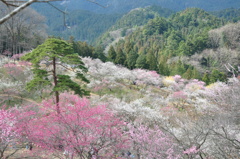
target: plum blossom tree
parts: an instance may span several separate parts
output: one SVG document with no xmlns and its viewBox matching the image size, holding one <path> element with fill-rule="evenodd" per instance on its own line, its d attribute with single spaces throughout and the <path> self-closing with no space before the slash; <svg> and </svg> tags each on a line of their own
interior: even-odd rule
<svg viewBox="0 0 240 159">
<path fill-rule="evenodd" d="M 3 64 L 1 68 L 0 69 L 0 79 L 1 83 L 0 88 L 0 94 L 1 94 L 0 98 L 1 98 L 0 103 L 3 104 L 3 103 L 9 105 L 10 107 L 12 100 L 14 103 L 15 104 L 21 103 L 23 102 L 22 99 L 27 96 L 28 96 L 29 99 L 30 97 L 28 93 L 25 89 L 25 85 L 29 80 L 32 76 L 31 72 L 29 71 L 30 69 L 30 67 L 29 67 L 31 64 L 27 62 L 21 62 L 23 61 L 17 62 L 15 60 L 15 63 L 12 59 L 8 59 L 7 63 Z M 12 98 L 14 95 L 14 99 L 13 101 Z M 21 100 L 14 100 L 17 99 L 17 98 Z"/>
<path fill-rule="evenodd" d="M 133 151 L 137 153 L 137 159 L 146 158 L 172 159 L 176 159 L 180 158 L 180 154 L 177 152 L 176 145 L 170 137 L 165 134 L 156 126 L 154 128 L 150 128 L 143 125 L 138 125 L 140 126 L 129 126 L 129 132 L 131 139 L 132 143 Z"/>
<path fill-rule="evenodd" d="M 82 99 L 75 95 L 67 94 L 65 93 L 60 95 L 61 99 L 59 105 L 61 106 L 62 110 L 61 114 L 57 114 L 55 105 L 53 100 L 47 100 L 42 102 L 38 112 L 34 119 L 24 123 L 22 134 L 26 135 L 29 141 L 39 146 L 46 151 L 59 155 L 65 151 L 73 157 L 73 156 L 85 159 L 91 158 L 93 155 L 97 158 L 104 155 L 104 158 L 111 158 L 120 150 L 128 147 L 128 137 L 123 135 L 123 129 L 125 126 L 124 122 L 115 117 L 112 113 L 108 111 L 104 105 L 92 106 L 87 99 Z"/>
<path fill-rule="evenodd" d="M 109 62 L 103 63 L 101 60 L 97 59 L 85 58 L 87 57 L 83 58 L 83 61 L 88 69 L 90 75 L 94 77 L 93 78 L 100 80 L 100 81 L 105 80 L 113 82 L 116 81 L 120 81 L 124 79 L 131 80 L 134 78 L 130 70 L 126 68 L 119 66 L 116 65 L 111 62 Z"/>
<path fill-rule="evenodd" d="M 213 120 L 214 130 L 213 128 L 212 132 L 214 135 L 213 142 L 215 146 L 215 150 L 217 153 L 217 155 L 223 158 L 236 158 L 236 156 L 239 156 L 240 140 L 239 136 L 240 132 L 239 125 L 239 117 L 240 113 L 239 108 L 240 104 L 239 99 L 240 87 L 240 83 L 238 79 L 236 78 L 233 78 L 229 79 L 229 85 L 220 82 L 216 83 L 207 89 L 206 93 L 207 95 L 207 99 L 217 104 L 220 112 L 214 116 Z"/>
<path fill-rule="evenodd" d="M 179 158 L 194 159 L 211 158 L 232 159 L 239 158 L 239 136 L 240 132 L 239 127 L 239 87 L 239 81 L 237 78 L 229 79 L 228 83 L 217 82 L 206 87 L 204 82 L 195 79 L 191 80 L 187 80 L 178 75 L 167 77 L 161 81 L 167 87 L 155 87 L 153 78 L 161 82 L 158 76 L 151 76 L 151 72 L 140 70 L 125 71 L 126 75 L 130 72 L 131 76 L 126 76 L 122 75 L 118 72 L 121 68 L 111 63 L 105 63 L 105 65 L 99 61 L 97 64 L 89 59 L 87 61 L 91 76 L 97 78 L 98 74 L 105 80 L 107 77 L 111 83 L 118 82 L 124 82 L 128 80 L 120 81 L 121 77 L 132 77 L 130 79 L 140 85 L 148 84 L 153 86 L 141 90 L 143 95 L 139 99 L 134 98 L 134 93 L 129 95 L 130 101 L 115 98 L 111 95 L 101 96 L 99 100 L 109 103 L 109 107 L 120 117 L 129 123 L 142 123 L 145 125 L 156 125 L 161 126 L 161 130 L 163 130 L 171 137 L 169 142 L 177 144 L 177 148 L 173 152 L 181 154 Z M 131 146 L 136 149 L 131 151 L 131 153 L 137 154 L 137 148 L 139 147 L 146 151 L 150 149 L 151 145 L 143 143 L 144 136 L 149 132 L 154 130 L 156 134 L 156 129 L 145 127 L 144 131 L 139 139 L 139 144 L 142 140 L 142 144 Z M 142 158 L 148 158 L 155 149 L 153 148 L 151 152 L 143 154 Z M 174 103 L 184 108 L 179 111 Z M 99 81 L 100 86 L 104 81 Z M 147 73 L 152 78 L 148 78 Z M 140 127 L 134 127 L 135 130 Z M 114 75 L 120 75 L 118 77 Z"/>
<path fill-rule="evenodd" d="M 159 74 L 155 71 L 150 71 L 142 69 L 136 69 L 131 72 L 136 76 L 136 83 L 140 84 L 153 85 L 161 85 L 161 79 Z"/>
<path fill-rule="evenodd" d="M 166 122 L 162 122 L 161 125 L 167 131 L 171 134 L 183 150 L 185 157 L 190 159 L 195 158 L 221 158 L 228 159 L 239 158 L 238 149 L 240 145 L 239 142 L 239 108 L 238 110 L 239 104 L 239 80 L 235 78 L 229 79 L 230 85 L 223 83 L 219 82 L 211 85 L 207 87 L 204 87 L 203 83 L 199 81 L 193 80 L 188 81 L 185 86 L 182 90 L 188 95 L 186 102 L 190 102 L 191 106 L 196 106 L 191 108 L 190 110 L 186 110 L 181 113 L 176 113 L 169 118 Z"/>
<path fill-rule="evenodd" d="M 7 148 L 11 147 L 10 146 L 15 144 L 20 138 L 20 136 L 16 130 L 16 125 L 17 121 L 15 116 L 10 110 L 0 109 L 0 157 L 1 159 L 5 157 L 6 158 L 8 158 L 13 155 L 19 150 L 17 149 L 13 150 L 13 152 L 9 154 L 6 154 Z"/>
<path fill-rule="evenodd" d="M 140 69 L 130 70 L 121 66 L 116 65 L 111 62 L 108 62 L 104 63 L 97 59 L 83 58 L 83 61 L 88 69 L 89 73 L 88 76 L 95 79 L 88 85 L 92 88 L 96 87 L 98 89 L 105 84 L 106 80 L 108 84 L 108 87 L 120 84 L 122 83 L 130 85 L 141 85 L 148 86 L 146 85 L 160 86 L 162 82 L 161 83 L 162 79 L 161 80 L 159 73 L 158 75 L 155 71 L 151 71 Z"/>
</svg>

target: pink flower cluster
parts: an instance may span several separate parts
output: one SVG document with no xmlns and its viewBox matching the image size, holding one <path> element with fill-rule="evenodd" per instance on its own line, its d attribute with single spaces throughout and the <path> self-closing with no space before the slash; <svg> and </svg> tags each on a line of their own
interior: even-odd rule
<svg viewBox="0 0 240 159">
<path fill-rule="evenodd" d="M 22 75 L 23 69 L 23 68 L 13 63 L 10 63 L 6 64 L 2 67 L 5 68 L 8 74 L 14 76 L 18 77 L 21 73 Z"/>
<path fill-rule="evenodd" d="M 185 154 L 195 154 L 199 151 L 196 146 L 192 146 L 192 147 L 188 149 L 183 152 Z"/>
<path fill-rule="evenodd" d="M 173 98 L 178 99 L 186 99 L 187 97 L 187 95 L 182 91 L 177 91 L 179 92 L 174 92 L 172 96 Z"/>
</svg>

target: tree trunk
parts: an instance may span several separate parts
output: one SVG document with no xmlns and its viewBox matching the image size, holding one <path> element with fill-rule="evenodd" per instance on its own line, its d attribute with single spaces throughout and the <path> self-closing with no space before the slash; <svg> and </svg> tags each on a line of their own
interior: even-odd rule
<svg viewBox="0 0 240 159">
<path fill-rule="evenodd" d="M 57 87 L 58 83 L 57 79 L 56 66 L 56 59 L 54 56 L 53 61 L 53 74 L 54 82 L 54 86 Z M 58 114 L 60 114 L 59 99 L 59 92 L 57 91 L 55 91 L 56 105 L 56 109 Z"/>
<path fill-rule="evenodd" d="M 0 154 L 0 159 L 3 159 L 4 155 L 4 151 L 1 151 Z"/>
</svg>

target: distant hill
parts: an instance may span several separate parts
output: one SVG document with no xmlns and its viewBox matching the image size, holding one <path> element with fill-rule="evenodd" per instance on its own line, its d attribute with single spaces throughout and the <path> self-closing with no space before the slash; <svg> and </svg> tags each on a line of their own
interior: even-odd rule
<svg viewBox="0 0 240 159">
<path fill-rule="evenodd" d="M 36 11 L 40 13 L 46 17 L 46 23 L 48 26 L 48 34 L 51 36 L 61 37 L 65 39 L 69 39 L 70 36 L 74 36 L 76 40 L 81 41 L 85 41 L 91 44 L 94 40 L 104 32 L 106 32 L 111 26 L 115 24 L 118 19 L 122 17 L 122 14 L 99 14 L 85 10 L 64 10 L 67 9 L 57 3 L 53 3 L 54 5 L 62 10 L 67 12 L 66 16 L 65 14 L 65 20 L 63 14 L 54 8 L 49 5 L 45 4 L 36 4 L 32 6 Z"/>
<path fill-rule="evenodd" d="M 151 6 L 143 8 L 137 8 L 132 10 L 126 14 L 123 15 L 116 23 L 111 29 L 114 30 L 124 28 L 130 28 L 136 26 L 141 26 L 145 24 L 151 19 L 155 18 L 157 16 L 164 17 L 168 17 L 175 12 L 169 9 L 154 5 L 155 6 Z"/>
<path fill-rule="evenodd" d="M 236 22 L 240 20 L 240 9 L 230 8 L 227 9 L 216 11 L 209 12 L 212 14 L 218 17 L 223 18 L 227 20 L 232 22 Z"/>
<path fill-rule="evenodd" d="M 188 79 L 192 78 L 204 80 L 206 83 L 215 82 L 216 79 L 222 80 L 226 80 L 224 73 L 220 72 L 225 70 L 220 67 L 222 61 L 220 62 L 216 61 L 215 56 L 220 58 L 220 54 L 216 55 L 219 51 L 223 55 L 228 55 L 223 52 L 228 52 L 229 47 L 236 48 L 236 41 L 230 39 L 237 39 L 237 37 L 232 38 L 229 32 L 235 26 L 227 26 L 224 31 L 218 30 L 208 33 L 213 29 L 219 28 L 228 22 L 222 18 L 218 18 L 203 10 L 198 8 L 189 8 L 185 10 L 174 14 L 167 18 L 157 16 L 153 19 L 150 19 L 147 24 L 136 29 L 131 33 L 117 42 L 112 44 L 107 52 L 110 59 L 117 64 L 120 64 L 126 66 L 131 69 L 138 68 L 142 68 L 156 71 L 163 75 L 174 75 L 178 74 Z M 215 41 L 214 37 L 218 39 L 222 39 L 224 40 Z M 211 81 L 206 81 L 211 77 Z M 214 51 L 217 49 L 221 49 L 223 50 Z M 239 35 L 237 31 L 235 35 Z M 225 34 L 225 38 L 221 37 Z M 205 75 L 205 79 L 203 79 L 203 75 Z M 208 74 L 210 70 L 210 74 Z M 125 58 L 118 58 L 123 57 Z"/>
<path fill-rule="evenodd" d="M 160 7 L 161 6 L 154 6 L 142 8 L 137 8 L 125 14 L 99 14 L 85 10 L 73 10 L 65 11 L 68 13 L 65 18 L 65 24 L 63 14 L 50 6 L 45 4 L 32 5 L 36 10 L 45 16 L 47 20 L 48 30 L 48 34 L 61 37 L 67 39 L 71 36 L 75 36 L 75 40 L 82 41 L 86 41 L 91 44 L 93 44 L 99 36 L 108 31 L 112 31 L 123 28 L 126 29 L 138 26 L 141 26 L 145 24 L 151 19 L 157 16 L 167 17 L 174 13 L 172 10 Z M 61 5 L 54 3 L 57 7 L 63 10 L 65 9 Z M 66 27 L 70 27 L 69 29 Z"/>
<path fill-rule="evenodd" d="M 129 12 L 125 14 L 119 19 L 117 21 L 110 29 L 97 39 L 96 43 L 99 45 L 101 45 L 105 46 L 119 38 L 127 35 L 139 27 L 144 25 L 148 23 L 148 21 L 157 17 L 164 17 L 166 18 L 173 14 L 175 12 L 169 9 L 163 8 L 159 6 L 151 6 L 143 8 L 138 8 L 134 9 Z"/>
<path fill-rule="evenodd" d="M 101 6 L 100 6 L 85 0 L 68 0 L 70 1 L 58 2 L 53 3 L 55 6 L 68 13 L 64 22 L 63 14 L 47 4 L 38 4 L 32 5 L 33 8 L 46 17 L 48 28 L 48 34 L 61 37 L 67 39 L 71 36 L 74 36 L 76 40 L 81 41 L 86 41 L 91 44 L 96 44 L 96 40 L 103 34 L 108 31 L 112 31 L 116 30 L 121 29 L 120 32 L 124 35 L 127 29 L 142 25 L 147 23 L 151 19 L 155 18 L 156 15 L 163 17 L 167 17 L 175 11 L 182 10 L 189 7 L 197 7 L 202 8 L 206 10 L 211 11 L 211 14 L 215 15 L 222 18 L 231 19 L 231 21 L 237 21 L 239 18 L 235 16 L 239 15 L 239 9 L 233 8 L 229 10 L 215 11 L 216 10 L 240 6 L 240 1 L 230 0 L 211 0 L 202 2 L 201 0 L 182 0 L 181 2 L 174 0 L 110 0 L 96 0 Z M 100 40 L 106 40 L 101 37 Z M 70 27 L 69 30 L 66 25 Z M 103 6 L 107 6 L 106 8 L 102 7 Z M 106 36 L 106 34 L 102 36 Z M 156 5 L 153 7 L 151 6 Z M 143 9 L 136 9 L 141 8 Z"/>
<path fill-rule="evenodd" d="M 99 13 L 125 13 L 133 9 L 152 5 L 159 5 L 165 8 L 168 8 L 176 11 L 183 10 L 190 7 L 195 7 L 203 9 L 208 11 L 212 11 L 224 9 L 233 7 L 235 8 L 239 8 L 240 6 L 240 1 L 236 0 L 183 0 L 97 0 L 95 1 L 104 6 L 109 6 L 106 8 L 104 8 L 95 4 L 89 2 L 85 0 L 68 0 L 70 1 L 66 1 L 63 5 L 67 7 L 67 8 L 71 10 L 82 9 L 91 11 Z"/>
</svg>

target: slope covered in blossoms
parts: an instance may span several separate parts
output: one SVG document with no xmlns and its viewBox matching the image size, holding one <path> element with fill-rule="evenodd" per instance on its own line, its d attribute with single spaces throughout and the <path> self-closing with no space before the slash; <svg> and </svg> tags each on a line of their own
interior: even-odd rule
<svg viewBox="0 0 240 159">
<path fill-rule="evenodd" d="M 160 126 L 162 130 L 173 136 L 180 149 L 191 158 L 197 158 L 211 156 L 223 158 L 227 153 L 228 157 L 233 158 L 237 156 L 237 149 L 240 145 L 239 141 L 240 137 L 239 128 L 238 109 L 240 105 L 239 100 L 240 88 L 239 90 L 240 83 L 237 78 L 230 78 L 227 83 L 219 82 L 206 86 L 204 82 L 195 79 L 187 80 L 178 75 L 166 77 L 159 75 L 155 72 L 141 69 L 130 70 L 123 67 L 115 65 L 109 62 L 103 64 L 101 61 L 84 58 L 84 61 L 89 70 L 89 77 L 92 82 L 88 85 L 97 96 L 93 96 L 92 99 L 107 104 L 109 108 L 126 121 L 137 125 L 141 123 L 150 126 L 156 125 Z"/>
<path fill-rule="evenodd" d="M 204 82 L 193 79 L 187 80 L 178 75 L 172 76 L 162 76 L 153 71 L 138 69 L 130 70 L 124 67 L 108 62 L 104 63 L 98 59 L 82 58 L 88 70 L 86 77 L 90 80 L 85 89 L 91 91 L 91 96 L 87 99 L 74 95 L 70 92 L 66 92 L 60 95 L 60 101 L 61 115 L 56 114 L 54 98 L 49 93 L 51 88 L 40 88 L 30 92 L 25 90 L 26 83 L 31 80 L 33 75 L 30 70 L 31 64 L 24 62 L 6 58 L 1 60 L 0 72 L 1 76 L 0 92 L 1 104 L 0 119 L 7 122 L 0 122 L 0 153 L 6 156 L 11 155 L 17 157 L 44 156 L 49 153 L 48 158 L 58 157 L 87 158 L 101 157 L 110 158 L 157 158 L 161 159 L 220 158 L 234 159 L 239 157 L 240 140 L 239 119 L 239 107 L 240 81 L 236 78 L 230 78 L 227 83 L 219 82 L 206 86 Z M 75 82 L 83 83 L 76 79 L 70 70 L 71 66 L 67 66 L 57 70 L 62 74 L 70 75 Z M 33 151 L 17 151 L 25 148 L 27 142 L 33 145 Z M 11 145 L 17 145 L 17 149 Z"/>
</svg>

